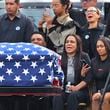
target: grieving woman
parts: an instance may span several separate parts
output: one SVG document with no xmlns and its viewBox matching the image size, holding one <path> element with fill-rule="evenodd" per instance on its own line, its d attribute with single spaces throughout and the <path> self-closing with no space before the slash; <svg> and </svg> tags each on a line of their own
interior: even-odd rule
<svg viewBox="0 0 110 110">
<path fill-rule="evenodd" d="M 90 78 L 89 70 L 90 68 L 90 60 L 88 54 L 82 52 L 82 45 L 80 37 L 78 35 L 70 34 L 65 38 L 64 47 L 64 51 L 62 55 L 62 60 L 61 62 L 62 68 L 64 72 L 65 77 L 64 82 L 64 88 L 63 92 L 61 96 L 55 96 L 53 99 L 53 110 L 64 110 L 64 104 L 67 103 L 67 110 L 77 110 L 78 108 L 78 104 L 81 102 L 87 102 L 89 99 L 88 85 Z"/>
</svg>

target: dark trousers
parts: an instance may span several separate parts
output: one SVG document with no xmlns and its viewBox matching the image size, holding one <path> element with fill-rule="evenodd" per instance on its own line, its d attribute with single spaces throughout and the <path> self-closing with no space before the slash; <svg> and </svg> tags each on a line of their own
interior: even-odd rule
<svg viewBox="0 0 110 110">
<path fill-rule="evenodd" d="M 38 96 L 40 97 L 36 96 L 0 96 L 0 110 L 50 110 L 51 108 L 51 106 L 50 97 L 42 97 Z"/>
<path fill-rule="evenodd" d="M 51 110 L 52 106 L 51 108 L 51 102 L 50 97 L 47 97 L 43 96 L 45 97 L 40 96 L 42 97 L 34 96 L 29 99 L 31 100 L 28 100 L 28 110 Z"/>
<path fill-rule="evenodd" d="M 67 110 L 77 110 L 78 108 L 78 104 L 81 102 L 87 102 L 89 99 L 89 94 L 82 91 L 75 91 L 77 92 L 68 93 L 70 94 L 64 93 L 60 96 L 54 96 L 53 99 L 53 110 L 64 110 L 64 104 L 67 103 Z"/>
<path fill-rule="evenodd" d="M 26 97 L 20 96 L 0 96 L 0 110 L 26 110 L 27 106 L 26 99 Z"/>
</svg>

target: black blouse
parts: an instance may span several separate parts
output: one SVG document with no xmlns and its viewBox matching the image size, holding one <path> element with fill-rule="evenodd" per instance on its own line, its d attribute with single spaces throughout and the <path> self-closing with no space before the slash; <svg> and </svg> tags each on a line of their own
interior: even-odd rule
<svg viewBox="0 0 110 110">
<path fill-rule="evenodd" d="M 92 65 L 91 63 L 92 69 L 91 67 L 93 79 L 94 80 L 96 85 L 96 89 L 97 91 L 103 89 L 106 82 L 106 80 L 110 71 L 110 59 L 109 56 L 106 60 L 102 61 L 100 59 L 94 58 L 92 61 Z M 109 85 L 107 91 L 110 91 L 110 87 Z"/>
</svg>

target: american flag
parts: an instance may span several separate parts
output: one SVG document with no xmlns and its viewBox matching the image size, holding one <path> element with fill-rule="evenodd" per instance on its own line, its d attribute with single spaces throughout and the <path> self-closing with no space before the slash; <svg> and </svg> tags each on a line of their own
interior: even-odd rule
<svg viewBox="0 0 110 110">
<path fill-rule="evenodd" d="M 59 63 L 60 56 L 56 53 L 44 47 L 39 46 L 34 44 L 28 43 L 0 43 L 0 86 L 43 86 L 52 85 L 53 79 L 57 77 L 60 81 L 64 81 L 64 77 L 63 72 Z"/>
</svg>

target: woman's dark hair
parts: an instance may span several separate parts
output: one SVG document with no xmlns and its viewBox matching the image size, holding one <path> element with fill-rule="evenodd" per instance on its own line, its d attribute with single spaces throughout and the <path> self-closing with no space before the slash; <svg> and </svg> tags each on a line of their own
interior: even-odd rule
<svg viewBox="0 0 110 110">
<path fill-rule="evenodd" d="M 71 0 L 60 0 L 60 3 L 65 6 L 66 5 L 67 5 L 66 10 L 69 10 L 70 6 L 71 6 L 70 1 Z"/>
<path fill-rule="evenodd" d="M 68 58 L 67 53 L 65 49 L 65 45 L 66 41 L 69 36 L 73 36 L 76 40 L 77 44 L 77 48 L 76 53 L 73 60 L 74 60 L 74 67 L 76 72 L 77 70 L 78 74 L 79 74 L 81 70 L 82 65 L 81 61 L 83 52 L 82 51 L 82 42 L 79 36 L 74 34 L 70 34 L 66 36 L 64 44 L 64 50 L 62 54 L 62 56 L 61 65 L 63 70 L 66 71 L 68 60 Z M 65 76 L 64 82 L 66 82 L 66 80 L 67 76 Z"/>
<path fill-rule="evenodd" d="M 69 36 L 73 36 L 76 39 L 76 42 L 77 42 L 77 50 L 76 50 L 76 53 L 74 57 L 75 57 L 75 64 L 77 69 L 79 69 L 81 65 L 81 62 L 80 62 L 81 61 L 81 55 L 82 55 L 82 42 L 80 38 L 78 35 L 75 35 L 75 34 L 70 34 L 66 36 L 66 38 L 65 38 L 65 42 L 64 42 L 64 50 L 62 55 L 62 62 L 61 62 L 62 64 L 67 65 L 65 64 L 67 61 L 66 61 L 68 56 L 67 56 L 67 53 L 65 49 L 65 43 L 66 43 L 66 41 Z M 63 63 L 62 62 L 63 62 Z"/>
<path fill-rule="evenodd" d="M 103 42 L 107 52 L 107 53 L 110 58 L 110 39 L 106 37 L 102 36 L 104 37 L 101 36 L 97 41 L 98 43 L 98 41 L 102 41 Z M 98 53 L 97 52 L 97 57 L 99 57 Z"/>
</svg>

